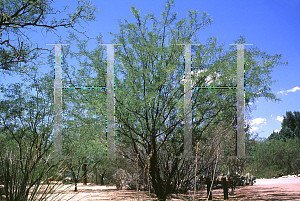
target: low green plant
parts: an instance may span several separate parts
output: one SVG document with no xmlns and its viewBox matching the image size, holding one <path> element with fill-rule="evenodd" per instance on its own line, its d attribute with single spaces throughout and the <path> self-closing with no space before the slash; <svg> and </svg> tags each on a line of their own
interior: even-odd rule
<svg viewBox="0 0 300 201">
<path fill-rule="evenodd" d="M 1 170 L 0 173 L 0 177 L 4 185 L 4 193 L 6 201 L 18 201 L 23 200 L 34 201 L 55 200 L 59 200 L 65 196 L 64 192 L 72 188 L 72 185 L 68 185 L 65 189 L 62 182 L 58 181 L 58 177 L 61 177 L 67 168 L 69 164 L 66 163 L 66 157 L 63 159 L 55 161 L 55 159 L 50 159 L 51 154 L 47 157 L 45 157 L 51 146 L 51 145 L 42 151 L 39 146 L 41 142 L 38 138 L 35 145 L 28 148 L 22 154 L 25 158 L 20 157 L 20 154 L 14 154 L 10 153 L 1 158 L 0 163 Z M 59 176 L 55 177 L 51 177 L 56 181 L 52 182 L 50 180 L 50 174 L 57 175 Z"/>
</svg>

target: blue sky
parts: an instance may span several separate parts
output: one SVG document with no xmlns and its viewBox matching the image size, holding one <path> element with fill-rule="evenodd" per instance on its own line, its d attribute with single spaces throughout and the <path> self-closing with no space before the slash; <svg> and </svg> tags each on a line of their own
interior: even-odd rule
<svg viewBox="0 0 300 201">
<path fill-rule="evenodd" d="M 197 10 L 201 13 L 205 10 L 213 20 L 212 24 L 198 32 L 197 35 L 201 42 L 205 43 L 208 37 L 216 37 L 220 44 L 224 43 L 226 48 L 241 36 L 246 37 L 247 43 L 254 44 L 253 47 L 257 46 L 261 50 L 271 55 L 282 54 L 282 61 L 288 61 L 288 65 L 275 67 L 271 76 L 274 80 L 278 80 L 278 82 L 271 86 L 272 91 L 283 101 L 279 102 L 266 101 L 263 97 L 257 100 L 254 105 L 257 108 L 251 112 L 253 132 L 257 132 L 260 137 L 268 137 L 272 131 L 280 129 L 283 115 L 288 111 L 300 111 L 299 101 L 300 99 L 300 83 L 299 79 L 300 71 L 300 42 L 299 38 L 300 32 L 300 1 L 294 0 L 285 1 L 279 0 L 253 0 L 249 1 L 243 0 L 217 0 L 213 1 L 207 0 L 177 0 L 172 11 L 178 13 L 177 18 L 179 20 L 187 16 L 187 10 Z M 95 0 L 91 2 L 97 7 L 99 11 L 96 15 L 96 21 L 84 24 L 88 36 L 95 37 L 100 33 L 102 34 L 104 43 L 111 43 L 112 37 L 108 32 L 116 33 L 119 31 L 118 20 L 126 19 L 130 22 L 135 22 L 132 14 L 130 10 L 130 5 L 139 9 L 142 17 L 148 13 L 154 13 L 159 18 L 165 2 L 161 0 L 113 0 L 109 1 L 99 0 Z M 28 33 L 32 40 L 44 48 L 51 48 L 44 43 L 55 43 L 57 40 L 57 36 L 53 34 L 46 35 L 39 32 Z M 54 0 L 53 6 L 58 9 L 62 9 L 62 6 L 68 5 L 73 9 L 76 1 L 71 0 L 63 1 Z M 58 29 L 57 34 L 64 38 L 66 35 L 66 29 Z M 12 82 L 16 81 L 15 77 L 6 76 L 5 82 Z M 40 70 L 45 72 L 51 70 L 46 68 Z"/>
</svg>

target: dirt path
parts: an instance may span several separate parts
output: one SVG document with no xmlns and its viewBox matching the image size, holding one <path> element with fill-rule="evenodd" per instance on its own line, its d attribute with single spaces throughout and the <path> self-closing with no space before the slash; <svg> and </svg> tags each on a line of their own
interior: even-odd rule
<svg viewBox="0 0 300 201">
<path fill-rule="evenodd" d="M 300 200 L 300 178 L 280 178 L 276 179 L 257 179 L 256 185 L 252 186 L 247 186 L 240 188 L 237 190 L 235 198 L 238 200 L 238 199 L 243 200 Z"/>
<path fill-rule="evenodd" d="M 300 200 L 300 177 L 298 178 L 289 178 L 267 179 L 257 179 L 255 184 L 252 186 L 240 186 L 236 188 L 234 194 L 229 194 L 229 200 Z M 66 200 L 71 197 L 75 195 L 75 197 L 71 199 L 71 201 L 80 200 L 88 201 L 109 200 L 157 200 L 153 197 L 149 198 L 149 192 L 139 192 L 139 196 L 137 196 L 137 191 L 129 190 L 117 190 L 115 186 L 98 186 L 90 184 L 86 186 L 79 184 L 78 189 L 78 193 L 76 196 L 72 188 L 64 193 L 65 197 L 60 200 Z M 171 199 L 167 200 L 188 200 L 193 197 L 193 190 L 186 195 L 173 195 Z M 213 192 L 213 200 L 223 200 L 223 189 L 214 189 Z M 196 200 L 206 200 L 206 191 L 198 191 L 196 194 Z M 66 185 L 63 187 L 67 187 L 70 185 Z M 231 192 L 231 189 L 228 191 Z"/>
</svg>

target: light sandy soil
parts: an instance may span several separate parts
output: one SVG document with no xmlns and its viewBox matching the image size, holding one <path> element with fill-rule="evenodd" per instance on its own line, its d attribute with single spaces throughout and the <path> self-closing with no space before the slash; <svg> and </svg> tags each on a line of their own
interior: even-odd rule
<svg viewBox="0 0 300 201">
<path fill-rule="evenodd" d="M 255 184 L 252 186 L 241 186 L 237 187 L 235 192 L 233 195 L 229 194 L 229 200 L 300 200 L 300 177 L 298 178 L 289 178 L 267 179 L 257 179 Z M 218 195 L 217 193 L 217 189 L 215 193 L 213 190 L 213 195 L 214 200 L 222 200 L 223 196 L 222 194 L 222 190 L 218 190 Z"/>
<path fill-rule="evenodd" d="M 229 200 L 300 200 L 300 177 L 296 178 L 289 178 L 267 179 L 257 179 L 255 184 L 252 186 L 238 186 L 233 194 L 230 193 L 231 189 L 229 191 Z M 137 195 L 137 191 L 131 190 L 117 190 L 115 186 L 98 186 L 90 184 L 84 186 L 80 183 L 78 186 L 78 192 L 76 195 L 73 187 L 62 194 L 66 197 L 61 199 L 57 198 L 54 200 L 68 200 L 69 197 L 76 196 L 71 199 L 71 201 L 80 200 L 88 201 L 109 200 L 156 200 L 154 194 L 151 199 L 148 192 L 139 192 L 139 195 Z M 193 196 L 194 192 L 190 191 L 187 195 L 173 195 L 167 200 L 190 200 Z M 223 189 L 215 189 L 212 194 L 213 196 L 213 200 L 223 200 Z M 196 194 L 195 200 L 206 200 L 206 190 L 201 191 L 197 191 Z M 64 188 L 71 186 L 69 185 L 65 185 Z"/>
</svg>

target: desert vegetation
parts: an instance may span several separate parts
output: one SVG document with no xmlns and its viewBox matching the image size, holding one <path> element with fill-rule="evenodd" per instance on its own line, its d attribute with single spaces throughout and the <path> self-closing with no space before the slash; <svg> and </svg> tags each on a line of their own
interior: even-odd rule
<svg viewBox="0 0 300 201">
<path fill-rule="evenodd" d="M 50 51 L 43 64 L 31 63 L 34 56 L 37 61 L 41 59 L 38 55 L 31 55 L 29 49 L 14 52 L 9 48 L 3 52 L 2 69 L 8 74 L 15 73 L 22 77 L 22 82 L 7 85 L 1 84 L 0 129 L 0 180 L 6 200 L 12 201 L 23 200 L 61 200 L 64 192 L 58 189 L 65 185 L 77 192 L 79 184 L 114 185 L 119 189 L 128 189 L 152 193 L 160 200 L 166 200 L 170 194 L 186 194 L 195 188 L 200 177 L 215 177 L 221 173 L 236 172 L 243 175 L 248 171 L 257 176 L 272 176 L 276 174 L 288 174 L 299 171 L 299 112 L 287 114 L 281 132 L 272 134 L 269 139 L 263 142 L 249 132 L 249 124 L 245 130 L 246 155 L 253 158 L 236 158 L 236 94 L 235 90 L 213 89 L 202 89 L 196 86 L 205 86 L 207 76 L 213 85 L 217 83 L 221 86 L 236 86 L 236 70 L 237 66 L 236 47 L 225 50 L 224 45 L 219 45 L 216 38 L 209 38 L 206 43 L 192 48 L 193 62 L 193 71 L 201 70 L 201 74 L 193 78 L 192 101 L 192 157 L 187 158 L 184 154 L 184 106 L 185 86 L 180 82 L 184 71 L 184 47 L 176 44 L 185 44 L 198 43 L 195 34 L 201 29 L 209 25 L 212 21 L 204 11 L 201 15 L 196 11 L 189 11 L 187 18 L 176 21 L 176 13 L 172 13 L 173 1 L 167 1 L 159 21 L 152 13 L 142 17 L 136 8 L 130 7 L 136 22 L 120 22 L 120 33 L 112 33 L 114 44 L 122 44 L 115 50 L 115 123 L 115 147 L 113 151 L 116 157 L 107 157 L 107 125 L 107 108 L 106 104 L 107 92 L 104 88 L 107 84 L 107 60 L 105 53 L 105 47 L 99 46 L 91 50 L 88 46 L 87 40 L 81 40 L 76 32 L 71 32 L 68 38 L 61 42 L 74 45 L 62 47 L 63 86 L 99 86 L 97 87 L 78 87 L 63 90 L 62 103 L 62 149 L 59 157 L 55 156 L 54 119 L 55 109 L 53 91 L 53 77 L 55 67 L 53 61 L 54 51 Z M 283 65 L 280 55 L 271 56 L 255 47 L 245 50 L 245 94 L 246 116 L 252 111 L 250 103 L 261 97 L 272 100 L 279 101 L 269 87 L 272 83 L 270 73 L 276 65 Z M 12 20 L 10 25 L 1 18 L 0 29 L 8 29 L 16 22 L 27 20 L 36 21 L 29 16 L 16 20 L 12 14 L 16 10 L 10 10 L 7 19 Z M 70 16 L 74 22 L 82 18 L 92 19 L 88 4 L 78 7 L 82 12 Z M 19 4 L 14 1 L 7 1 L 6 8 L 12 4 L 22 9 L 28 9 L 26 5 L 43 7 L 42 1 L 29 1 L 25 4 Z M 47 25 L 45 20 L 40 22 L 50 29 L 59 26 L 73 27 L 69 24 L 57 24 Z M 52 70 L 43 74 L 39 72 L 37 66 L 47 65 Z M 234 42 L 238 44 L 246 43 L 245 37 L 240 37 Z M 96 38 L 95 43 L 103 43 L 101 35 Z M 17 28 L 21 30 L 27 27 L 21 23 Z M 219 73 L 218 80 L 212 75 Z M 20 58 L 14 58 L 14 54 L 19 54 Z M 31 12 L 40 12 L 31 8 Z"/>
</svg>

